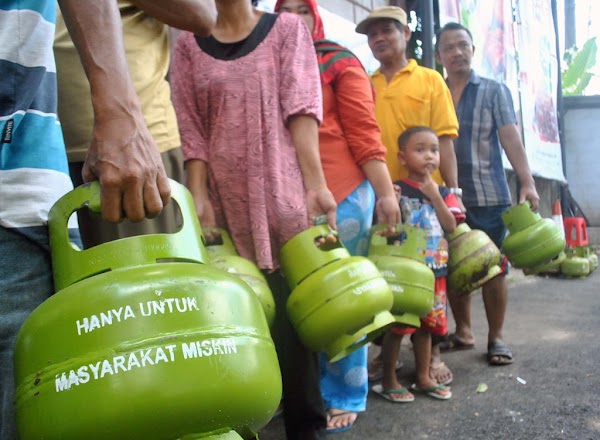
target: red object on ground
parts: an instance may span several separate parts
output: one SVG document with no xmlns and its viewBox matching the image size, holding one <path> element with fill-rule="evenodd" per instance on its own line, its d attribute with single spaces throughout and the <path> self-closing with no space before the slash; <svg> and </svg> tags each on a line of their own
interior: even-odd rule
<svg viewBox="0 0 600 440">
<path fill-rule="evenodd" d="M 584 246 L 588 245 L 589 243 L 586 224 L 585 219 L 580 217 L 569 217 L 564 219 L 565 238 L 567 245 L 571 247 Z"/>
<path fill-rule="evenodd" d="M 565 229 L 564 222 L 562 214 L 562 210 L 561 206 L 560 199 L 555 199 L 552 210 L 552 218 L 559 228 L 561 232 L 563 237 L 565 237 Z"/>
</svg>

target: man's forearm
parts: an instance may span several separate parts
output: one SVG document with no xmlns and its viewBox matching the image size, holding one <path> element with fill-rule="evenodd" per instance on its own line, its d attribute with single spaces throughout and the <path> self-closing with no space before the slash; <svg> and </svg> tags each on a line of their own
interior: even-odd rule
<svg viewBox="0 0 600 440">
<path fill-rule="evenodd" d="M 123 45 L 121 22 L 120 16 L 116 1 L 59 0 L 59 4 L 69 32 L 78 51 L 85 71 L 90 83 L 94 111 L 97 118 L 108 119 L 125 114 L 129 115 L 139 109 L 139 102 L 131 81 Z"/>
<path fill-rule="evenodd" d="M 535 183 L 529 167 L 527 155 L 517 128 L 513 123 L 500 128 L 498 131 L 501 144 L 511 165 L 517 176 L 521 185 L 531 185 Z"/>
<path fill-rule="evenodd" d="M 170 198 L 170 186 L 158 148 L 145 123 L 138 98 L 131 79 L 124 51 L 120 16 L 116 0 L 59 0 L 64 19 L 80 57 L 89 82 L 94 113 L 94 124 L 92 137 L 82 172 L 84 181 L 100 180 L 102 213 L 105 220 L 117 223 L 124 216 L 133 222 L 158 215 Z"/>
</svg>

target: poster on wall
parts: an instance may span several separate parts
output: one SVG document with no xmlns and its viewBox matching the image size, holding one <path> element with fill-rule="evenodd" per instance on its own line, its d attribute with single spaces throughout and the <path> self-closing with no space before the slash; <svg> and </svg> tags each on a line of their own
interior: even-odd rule
<svg viewBox="0 0 600 440">
<path fill-rule="evenodd" d="M 537 176 L 564 181 L 560 143 L 558 137 L 558 128 L 556 100 L 558 76 L 552 15 L 549 2 L 542 0 L 519 1 L 515 0 L 493 0 L 486 2 L 471 0 L 440 0 L 440 21 L 442 25 L 450 21 L 458 21 L 472 32 L 475 48 L 473 67 L 479 75 L 505 83 L 511 92 L 531 170 Z M 504 154 L 503 161 L 506 168 L 511 167 Z M 513 9 L 516 13 L 517 20 L 513 19 Z"/>
<path fill-rule="evenodd" d="M 519 58 L 519 72 L 524 140 L 531 169 L 535 175 L 557 180 L 564 181 L 560 140 L 559 136 L 556 99 L 558 83 L 558 61 L 556 55 L 556 41 L 551 7 L 550 2 L 542 0 L 516 0 L 517 24 L 516 29 Z"/>
</svg>

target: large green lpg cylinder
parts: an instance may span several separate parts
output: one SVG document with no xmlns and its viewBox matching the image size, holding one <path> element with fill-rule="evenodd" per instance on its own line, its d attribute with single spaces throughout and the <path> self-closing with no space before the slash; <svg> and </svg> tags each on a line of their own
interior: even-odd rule
<svg viewBox="0 0 600 440">
<path fill-rule="evenodd" d="M 397 234 L 391 238 L 379 234 L 387 225 L 372 226 L 368 256 L 377 266 L 390 286 L 393 293 L 394 299 L 391 311 L 397 323 L 417 327 L 421 325 L 419 316 L 426 316 L 433 306 L 434 298 L 435 277 L 433 271 L 425 264 L 426 238 L 426 231 L 411 225 L 397 224 L 396 228 Z"/>
<path fill-rule="evenodd" d="M 527 201 L 510 208 L 502 213 L 502 219 L 509 232 L 502 245 L 502 249 L 513 266 L 519 268 L 532 268 L 553 260 L 564 251 L 566 244 L 564 233 L 551 218 L 542 218 L 539 213 L 531 211 L 531 202 Z"/>
<path fill-rule="evenodd" d="M 331 234 L 338 235 L 325 224 L 308 228 L 285 243 L 281 250 L 280 259 L 283 272 L 292 292 L 287 300 L 286 308 L 289 318 L 302 342 L 308 347 L 317 352 L 326 352 L 330 361 L 335 362 L 376 337 L 394 322 L 394 318 L 389 312 L 393 299 L 390 288 L 376 266 L 365 257 L 351 256 L 338 239 L 335 243 L 326 242 L 319 244 L 320 240 Z"/>
<path fill-rule="evenodd" d="M 66 224 L 73 211 L 85 205 L 99 205 L 99 187 L 96 183 L 81 186 L 60 199 L 51 210 L 49 218 L 50 237 L 56 294 L 37 308 L 22 327 L 15 347 L 16 415 L 20 440 L 130 440 L 134 439 L 155 440 L 193 439 L 232 440 L 252 435 L 267 423 L 275 412 L 281 396 L 281 379 L 275 350 L 261 305 L 253 291 L 238 278 L 206 264 L 208 258 L 199 238 L 201 233 L 190 194 L 179 184 L 171 182 L 172 196 L 182 210 L 183 226 L 173 234 L 155 234 L 121 239 L 81 251 L 69 242 Z"/>
<path fill-rule="evenodd" d="M 460 223 L 452 233 L 447 234 L 449 245 L 449 253 L 447 283 L 448 291 L 456 295 L 462 296 L 470 294 L 493 278 L 501 274 L 502 270 L 499 265 L 502 257 L 499 249 L 484 231 L 472 229 L 465 223 Z"/>
</svg>

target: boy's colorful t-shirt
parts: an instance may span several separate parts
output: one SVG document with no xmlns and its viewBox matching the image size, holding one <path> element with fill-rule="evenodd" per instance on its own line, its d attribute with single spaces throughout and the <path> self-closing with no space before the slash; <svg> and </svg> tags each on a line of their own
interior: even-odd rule
<svg viewBox="0 0 600 440">
<path fill-rule="evenodd" d="M 426 263 L 433 271 L 436 278 L 446 276 L 447 272 L 448 250 L 448 243 L 444 236 L 444 232 L 440 224 L 434 208 L 429 199 L 420 191 L 418 183 L 408 179 L 404 179 L 394 183 L 401 188 L 401 193 L 400 206 L 404 223 L 419 227 L 427 232 Z M 459 221 L 464 220 L 464 215 L 461 211 L 455 196 L 446 186 L 440 186 L 439 190 L 446 204 L 454 215 Z"/>
</svg>

